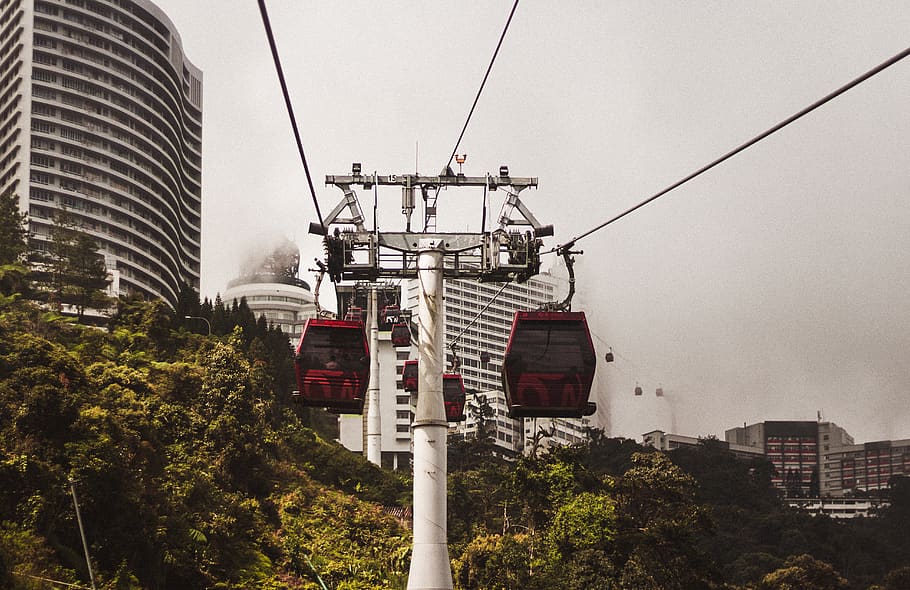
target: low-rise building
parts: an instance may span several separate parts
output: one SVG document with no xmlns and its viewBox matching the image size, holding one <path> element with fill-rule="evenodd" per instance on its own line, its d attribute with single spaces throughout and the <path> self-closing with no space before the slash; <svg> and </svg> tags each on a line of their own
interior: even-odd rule
<svg viewBox="0 0 910 590">
<path fill-rule="evenodd" d="M 822 462 L 821 492 L 823 496 L 839 497 L 860 494 L 876 494 L 888 488 L 893 477 L 910 475 L 910 438 L 893 441 L 877 441 L 854 445 L 832 447 L 824 452 Z"/>
</svg>

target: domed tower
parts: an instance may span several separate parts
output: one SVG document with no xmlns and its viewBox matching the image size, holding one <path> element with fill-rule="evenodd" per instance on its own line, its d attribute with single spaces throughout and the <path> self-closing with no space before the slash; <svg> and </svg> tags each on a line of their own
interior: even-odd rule
<svg viewBox="0 0 910 590">
<path fill-rule="evenodd" d="M 309 284 L 298 278 L 300 253 L 298 247 L 289 240 L 285 239 L 265 255 L 251 255 L 242 263 L 240 276 L 228 283 L 228 287 L 223 296 L 224 304 L 229 305 L 235 300 L 245 299 L 250 309 L 257 318 L 263 314 L 269 323 L 280 327 L 294 345 L 299 341 L 306 319 L 316 315 L 315 302 Z"/>
</svg>

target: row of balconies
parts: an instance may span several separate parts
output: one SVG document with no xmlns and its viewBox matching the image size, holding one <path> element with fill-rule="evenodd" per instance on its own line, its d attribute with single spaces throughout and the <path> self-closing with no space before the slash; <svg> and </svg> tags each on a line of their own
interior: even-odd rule
<svg viewBox="0 0 910 590">
<path fill-rule="evenodd" d="M 127 200 L 110 198 L 108 194 L 95 188 L 99 185 L 105 184 L 122 192 L 132 193 L 130 186 L 104 173 L 66 170 L 66 161 L 61 160 L 61 170 L 67 174 L 58 175 L 58 183 L 61 188 L 74 192 L 85 194 L 96 200 L 101 200 L 109 202 L 122 209 L 121 203 L 125 202 L 131 205 L 126 210 L 132 213 L 132 204 Z M 153 221 L 147 210 L 140 207 L 141 217 L 160 230 L 163 237 L 167 237 L 171 242 L 171 246 L 175 252 L 182 252 L 175 241 L 176 231 L 173 227 L 169 227 L 170 232 L 163 228 L 157 220 Z M 49 159 L 53 163 L 51 158 L 37 154 L 33 154 L 32 163 L 41 166 L 46 166 Z M 51 179 L 46 177 L 36 177 L 36 181 L 45 184 L 51 184 Z M 198 251 L 186 252 L 198 259 Z M 86 185 L 81 179 L 92 182 L 92 185 Z M 74 181 L 70 178 L 74 176 L 80 180 Z M 146 235 L 152 235 L 150 231 L 146 229 Z"/>
<path fill-rule="evenodd" d="M 201 114 L 195 106 L 189 105 L 180 91 L 180 85 L 164 76 L 158 63 L 153 65 L 137 58 L 133 52 L 120 47 L 115 43 L 92 43 L 95 39 L 93 35 L 67 29 L 62 33 L 56 33 L 56 27 L 51 28 L 43 27 L 36 22 L 36 28 L 59 36 L 62 53 L 88 59 L 84 56 L 93 50 L 79 46 L 87 44 L 95 46 L 119 59 L 107 59 L 95 56 L 90 61 L 100 64 L 107 64 L 108 69 L 128 79 L 133 85 L 122 85 L 122 90 L 161 115 L 163 109 L 167 113 L 180 115 L 179 119 L 182 123 L 175 121 L 176 126 L 190 135 L 180 134 L 183 139 L 197 154 L 201 149 Z M 36 38 L 36 44 L 48 47 L 48 39 L 38 34 Z M 136 69 L 143 71 L 149 77 L 137 76 Z M 162 100 L 161 96 L 171 96 L 169 105 Z M 136 94 L 137 87 L 143 88 L 147 94 Z M 79 45 L 69 45 L 70 40 L 78 41 Z M 164 59 L 169 69 L 171 63 Z"/>
<path fill-rule="evenodd" d="M 92 120 L 87 121 L 73 112 L 66 113 L 74 123 L 87 128 L 92 131 L 111 135 L 111 129 L 107 126 L 108 121 L 115 122 L 124 128 L 142 135 L 162 152 L 175 155 L 184 153 L 184 149 L 178 149 L 179 138 L 172 126 L 163 119 L 160 119 L 161 126 L 147 113 L 138 111 L 134 104 L 119 97 L 115 94 L 108 93 L 88 82 L 83 82 L 62 74 L 58 85 L 83 94 L 108 101 L 117 108 L 108 110 L 106 107 L 96 108 L 89 112 L 83 99 L 81 110 L 97 117 L 99 111 L 105 112 L 106 121 L 103 123 Z M 174 165 L 171 181 L 177 184 L 176 178 L 183 180 L 185 176 L 198 185 L 202 176 L 197 164 L 188 168 Z M 35 80 L 56 85 L 58 84 L 57 74 L 48 70 L 35 69 L 32 75 Z M 124 115 L 124 111 L 131 112 L 151 127 Z M 161 127 L 170 130 L 170 137 L 161 131 Z M 61 109 L 61 117 L 67 112 Z"/>
<path fill-rule="evenodd" d="M 74 208 L 74 212 L 79 210 L 80 226 L 94 235 L 100 236 L 108 242 L 116 242 L 123 250 L 116 248 L 104 248 L 108 250 L 115 250 L 123 258 L 159 276 L 169 274 L 173 276 L 172 269 L 177 268 L 178 264 L 175 260 L 162 256 L 162 252 L 148 245 L 151 244 L 136 240 L 133 232 L 125 230 L 96 215 Z M 33 219 L 52 219 L 51 210 L 45 207 L 37 206 L 31 206 L 29 212 L 29 217 Z M 31 228 L 31 233 L 36 236 L 44 236 L 45 232 L 41 231 L 41 223 L 36 223 Z M 148 256 L 135 257 L 136 250 Z M 50 237 L 49 230 L 46 235 Z M 154 260 L 160 264 L 155 265 Z"/>
<path fill-rule="evenodd" d="M 129 184 L 121 182 L 112 177 L 108 183 L 118 190 L 125 192 L 162 212 L 161 207 L 167 203 L 159 198 L 152 198 L 144 190 L 138 189 Z M 60 127 L 59 136 L 79 142 L 83 145 L 104 148 L 105 145 L 110 146 L 111 144 L 87 138 L 85 134 L 66 127 Z M 33 119 L 32 124 L 32 130 L 51 135 L 58 133 L 56 127 L 45 121 Z M 193 231 L 189 221 L 181 213 L 180 217 L 184 219 L 185 225 L 177 226 L 192 231 L 188 237 L 198 243 L 198 229 Z M 128 163 L 122 163 L 124 174 L 129 174 L 132 169 Z M 174 219 L 178 217 L 178 212 L 169 207 Z M 107 164 L 110 168 L 116 168 L 108 158 Z M 160 194 L 170 194 L 166 191 L 159 190 Z M 198 212 L 194 212 L 198 217 Z M 114 154 L 110 155 L 118 157 Z"/>
</svg>

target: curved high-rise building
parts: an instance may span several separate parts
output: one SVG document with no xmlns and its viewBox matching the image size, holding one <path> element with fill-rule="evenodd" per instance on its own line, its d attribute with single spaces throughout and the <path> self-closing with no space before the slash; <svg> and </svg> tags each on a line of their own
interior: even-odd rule
<svg viewBox="0 0 910 590">
<path fill-rule="evenodd" d="M 137 292 L 175 304 L 182 282 L 199 290 L 201 229 L 202 74 L 184 55 L 178 32 L 165 14 L 148 0 L 0 0 L 0 193 L 12 192 L 19 196 L 21 209 L 28 212 L 30 246 L 39 251 L 47 246 L 57 210 L 67 209 L 78 227 L 96 239 L 122 294 Z"/>
</svg>

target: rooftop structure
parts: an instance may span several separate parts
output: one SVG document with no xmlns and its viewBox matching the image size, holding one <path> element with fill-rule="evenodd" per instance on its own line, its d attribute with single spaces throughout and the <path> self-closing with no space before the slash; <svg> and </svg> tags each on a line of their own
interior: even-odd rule
<svg viewBox="0 0 910 590">
<path fill-rule="evenodd" d="M 315 299 L 308 283 L 298 278 L 299 266 L 299 249 L 288 240 L 284 240 L 265 257 L 251 257 L 245 261 L 241 268 L 241 276 L 229 282 L 227 290 L 223 293 L 223 299 L 228 305 L 233 301 L 245 298 L 248 306 L 256 317 L 264 316 L 269 323 L 280 328 L 289 338 L 292 345 L 296 346 L 300 339 L 306 319 L 316 316 Z"/>
</svg>

